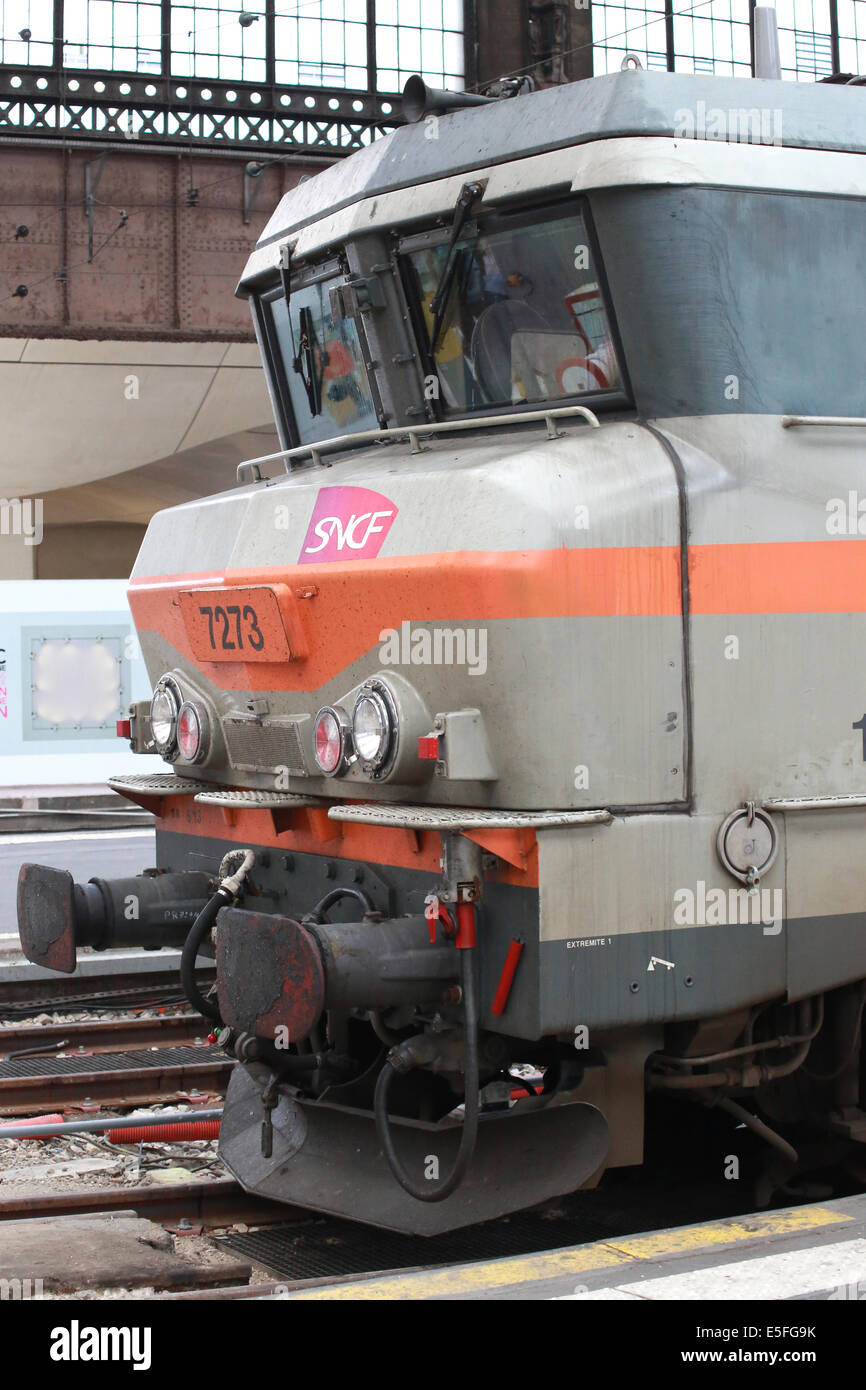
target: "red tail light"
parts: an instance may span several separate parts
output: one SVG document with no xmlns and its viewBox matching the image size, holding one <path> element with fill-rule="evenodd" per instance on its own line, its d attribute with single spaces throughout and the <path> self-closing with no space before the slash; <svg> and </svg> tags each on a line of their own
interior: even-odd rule
<svg viewBox="0 0 866 1390">
<path fill-rule="evenodd" d="M 345 770 L 348 748 L 349 726 L 347 714 L 340 707 L 324 707 L 317 713 L 314 724 L 314 751 L 316 762 L 320 770 L 327 776 L 337 776 Z"/>
<path fill-rule="evenodd" d="M 188 701 L 181 706 L 177 723 L 177 741 L 180 754 L 185 761 L 194 763 L 203 759 L 207 751 L 208 726 L 207 715 L 201 706 Z"/>
</svg>

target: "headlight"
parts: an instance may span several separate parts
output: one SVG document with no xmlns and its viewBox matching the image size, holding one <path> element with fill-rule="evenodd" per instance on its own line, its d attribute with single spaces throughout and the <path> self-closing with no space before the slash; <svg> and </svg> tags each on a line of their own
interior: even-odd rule
<svg viewBox="0 0 866 1390">
<path fill-rule="evenodd" d="M 352 735 L 355 748 L 364 772 L 371 777 L 379 776 L 396 753 L 397 730 L 397 719 L 392 700 L 384 684 L 378 681 L 370 683 L 361 690 L 355 702 L 352 717 Z"/>
<path fill-rule="evenodd" d="M 180 753 L 186 762 L 195 763 L 203 760 L 207 753 L 209 740 L 209 723 L 208 716 L 203 706 L 188 700 L 181 706 L 177 721 L 177 741 Z"/>
<path fill-rule="evenodd" d="M 313 738 L 315 760 L 320 770 L 327 776 L 336 776 L 345 770 L 349 729 L 349 723 L 345 711 L 339 707 L 323 707 L 317 714 L 314 721 Z"/>
<path fill-rule="evenodd" d="M 161 755 L 165 758 L 175 745 L 177 720 L 181 701 L 175 686 L 164 677 L 158 685 L 151 702 L 150 714 L 151 732 L 155 743 Z"/>
</svg>

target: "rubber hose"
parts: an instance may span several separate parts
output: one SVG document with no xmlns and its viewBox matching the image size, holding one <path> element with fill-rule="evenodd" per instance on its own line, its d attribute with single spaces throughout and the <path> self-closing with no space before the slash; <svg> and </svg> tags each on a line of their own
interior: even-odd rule
<svg viewBox="0 0 866 1390">
<path fill-rule="evenodd" d="M 337 902 L 343 898 L 350 897 L 358 901 L 364 909 L 365 912 L 374 910 L 372 901 L 364 890 L 347 886 L 331 889 L 312 909 L 310 915 L 316 917 L 324 914 Z"/>
<path fill-rule="evenodd" d="M 461 950 L 461 983 L 464 1005 L 465 1071 L 464 1117 L 458 1152 L 451 1173 L 438 1184 L 417 1184 L 406 1172 L 395 1150 L 388 1112 L 388 1097 L 396 1071 L 387 1059 L 380 1072 L 375 1088 L 374 1109 L 377 1133 L 393 1175 L 408 1194 L 420 1201 L 437 1202 L 445 1199 L 455 1190 L 464 1177 L 476 1145 L 480 1106 L 480 1087 L 478 1041 L 478 1018 L 474 968 L 474 950 Z"/>
<path fill-rule="evenodd" d="M 220 887 L 208 901 L 191 926 L 182 950 L 180 969 L 181 982 L 188 1001 L 203 1017 L 218 1023 L 222 1022 L 218 1004 L 202 994 L 195 977 L 195 968 L 198 952 L 206 936 L 212 928 L 219 910 L 232 901 L 232 895 Z"/>
<path fill-rule="evenodd" d="M 380 1010 L 369 1010 L 369 1022 L 377 1038 L 389 1047 L 396 1045 L 404 1040 L 404 1034 L 391 1029 L 383 1022 Z"/>
</svg>

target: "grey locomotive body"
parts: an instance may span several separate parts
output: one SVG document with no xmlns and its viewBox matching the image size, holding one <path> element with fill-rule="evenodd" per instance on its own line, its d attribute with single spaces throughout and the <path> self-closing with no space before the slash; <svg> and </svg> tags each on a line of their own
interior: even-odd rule
<svg viewBox="0 0 866 1390">
<path fill-rule="evenodd" d="M 221 1152 L 245 1186 L 288 1200 L 410 1231 L 442 1230 L 596 1182 L 606 1167 L 641 1162 L 647 1089 L 728 1106 L 795 1164 L 791 1140 L 807 1129 L 841 1150 L 866 1140 L 861 1030 L 866 984 L 866 928 L 857 847 L 866 827 L 866 586 L 866 398 L 863 93 L 857 89 L 626 72 L 407 126 L 286 195 L 249 262 L 239 290 L 250 297 L 283 448 L 272 477 L 254 462 L 238 489 L 156 515 L 131 578 L 130 599 L 156 697 L 132 712 L 131 739 L 174 765 L 164 779 L 116 779 L 118 790 L 157 811 L 158 868 L 172 874 L 172 910 L 142 881 L 147 931 L 124 921 L 110 882 L 81 890 L 33 865 L 22 877 L 22 934 L 34 958 L 70 969 L 76 944 L 186 940 L 189 987 L 240 1062 L 228 1093 Z M 203 1000 L 190 965 L 214 935 L 218 996 Z M 519 1062 L 540 1068 L 540 1093 L 520 1098 Z M 773 112 L 770 143 L 755 137 L 751 109 Z"/>
</svg>

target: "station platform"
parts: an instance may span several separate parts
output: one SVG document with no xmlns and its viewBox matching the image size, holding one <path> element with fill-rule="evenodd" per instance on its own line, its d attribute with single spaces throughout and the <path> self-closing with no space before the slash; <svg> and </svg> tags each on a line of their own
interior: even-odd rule
<svg viewBox="0 0 866 1390">
<path fill-rule="evenodd" d="M 595 1242 L 531 1255 L 425 1270 L 408 1271 L 288 1292 L 288 1300 L 365 1301 L 573 1300 L 586 1301 L 715 1301 L 825 1299 L 866 1300 L 866 1195 L 861 1195 Z"/>
</svg>

